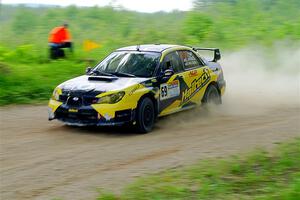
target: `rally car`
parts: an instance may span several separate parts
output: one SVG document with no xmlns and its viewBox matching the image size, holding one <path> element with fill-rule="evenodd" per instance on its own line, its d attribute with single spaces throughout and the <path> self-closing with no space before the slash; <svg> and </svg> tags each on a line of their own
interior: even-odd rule
<svg viewBox="0 0 300 200">
<path fill-rule="evenodd" d="M 57 119 L 69 125 L 94 125 L 98 126 L 132 124 L 136 126 L 140 132 L 146 133 L 152 130 L 156 118 L 194 107 L 194 106 L 211 102 L 217 104 L 221 104 L 221 97 L 224 93 L 226 84 L 223 76 L 223 72 L 221 66 L 217 62 L 221 57 L 219 49 L 211 48 L 200 48 L 177 45 L 168 45 L 155 44 L 151 45 L 140 45 L 121 48 L 113 52 L 100 62 L 94 68 L 88 67 L 86 70 L 86 74 L 67 81 L 61 84 L 56 87 L 49 102 L 49 120 Z M 205 59 L 200 52 L 211 51 L 214 55 L 211 61 Z"/>
</svg>

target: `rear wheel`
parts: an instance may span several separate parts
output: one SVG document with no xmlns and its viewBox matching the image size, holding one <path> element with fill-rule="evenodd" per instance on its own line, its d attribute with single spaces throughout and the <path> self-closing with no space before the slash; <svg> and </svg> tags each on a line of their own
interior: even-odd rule
<svg viewBox="0 0 300 200">
<path fill-rule="evenodd" d="M 143 98 L 139 104 L 137 111 L 137 122 L 136 126 L 139 132 L 143 133 L 147 133 L 151 131 L 153 127 L 155 119 L 155 116 L 154 105 L 151 99 L 147 98 Z"/>
<path fill-rule="evenodd" d="M 202 100 L 202 103 L 205 104 L 213 104 L 218 105 L 222 103 L 221 97 L 219 92 L 216 86 L 214 85 L 210 85 L 206 90 L 206 91 Z"/>
</svg>

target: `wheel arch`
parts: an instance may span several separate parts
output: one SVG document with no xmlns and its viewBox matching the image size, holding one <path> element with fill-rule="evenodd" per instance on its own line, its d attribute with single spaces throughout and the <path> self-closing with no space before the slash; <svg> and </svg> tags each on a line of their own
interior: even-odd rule
<svg viewBox="0 0 300 200">
<path fill-rule="evenodd" d="M 210 86 L 212 85 L 216 87 L 219 94 L 221 97 L 221 91 L 219 86 L 217 82 L 215 81 L 211 81 L 213 82 L 210 82 L 206 88 L 203 96 L 201 100 L 201 102 L 203 102 L 207 91 Z"/>
<path fill-rule="evenodd" d="M 213 81 L 209 83 L 206 89 L 206 90 L 212 85 L 214 85 L 217 89 L 219 93 L 219 95 L 221 95 L 221 91 L 219 85 L 216 81 Z"/>
</svg>

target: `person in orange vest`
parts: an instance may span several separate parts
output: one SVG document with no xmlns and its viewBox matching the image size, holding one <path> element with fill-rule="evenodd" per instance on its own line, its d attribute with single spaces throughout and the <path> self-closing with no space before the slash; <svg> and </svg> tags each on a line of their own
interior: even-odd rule
<svg viewBox="0 0 300 200">
<path fill-rule="evenodd" d="M 55 28 L 51 30 L 48 40 L 50 49 L 50 58 L 53 59 L 61 58 L 65 57 L 65 54 L 63 48 L 69 48 L 72 53 L 72 47 L 73 45 L 71 39 L 71 35 L 68 29 L 68 24 L 66 23 L 65 22 L 62 26 L 56 27 Z"/>
</svg>

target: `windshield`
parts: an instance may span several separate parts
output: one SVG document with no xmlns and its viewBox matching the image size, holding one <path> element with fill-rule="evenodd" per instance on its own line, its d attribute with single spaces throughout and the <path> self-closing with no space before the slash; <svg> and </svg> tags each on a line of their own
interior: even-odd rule
<svg viewBox="0 0 300 200">
<path fill-rule="evenodd" d="M 94 68 L 92 72 L 93 74 L 109 75 L 109 74 L 118 76 L 125 75 L 130 76 L 145 77 L 149 77 L 153 76 L 155 70 L 159 62 L 160 57 L 160 53 L 150 52 L 121 51 L 119 52 L 114 52 L 111 54 Z"/>
</svg>

